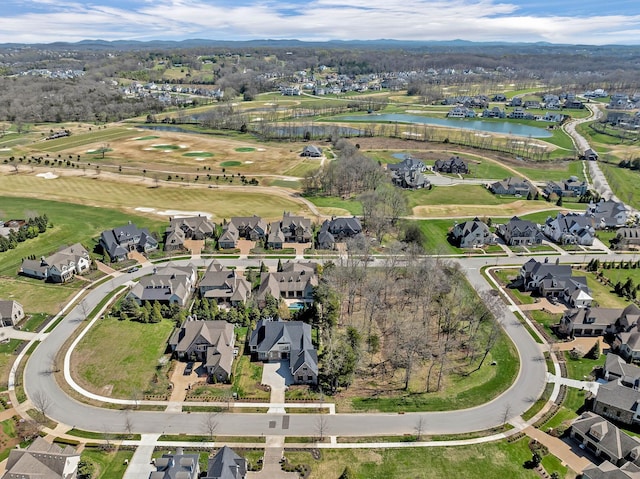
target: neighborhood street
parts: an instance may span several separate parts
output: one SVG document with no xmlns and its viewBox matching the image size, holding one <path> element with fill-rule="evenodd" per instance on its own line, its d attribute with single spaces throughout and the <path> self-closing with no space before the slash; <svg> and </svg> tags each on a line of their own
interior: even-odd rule
<svg viewBox="0 0 640 479">
<path fill-rule="evenodd" d="M 500 425 L 507 419 L 517 417 L 529 408 L 541 394 L 546 382 L 546 368 L 541 345 L 536 343 L 505 304 L 499 319 L 518 351 L 521 361 L 520 373 L 511 388 L 495 400 L 476 408 L 447 412 L 433 412 L 398 414 L 276 414 L 226 413 L 218 415 L 216 433 L 223 435 L 255 435 L 312 436 L 317 434 L 318 421 L 323 418 L 326 433 L 330 435 L 396 435 L 412 433 L 421 417 L 426 425 L 425 434 L 455 434 L 489 429 Z M 148 411 L 131 411 L 126 417 L 121 411 L 91 406 L 71 398 L 60 388 L 51 372 L 51 358 L 84 319 L 83 308 L 78 306 L 71 310 L 57 327 L 47 335 L 31 356 L 25 370 L 25 387 L 30 398 L 43 394 L 51 399 L 47 414 L 56 421 L 82 429 L 103 432 L 122 432 L 127 429 L 126 420 L 134 432 L 150 434 L 203 433 L 204 414 Z M 491 258 L 474 257 L 453 260 L 461 264 L 471 283 L 479 292 L 491 288 L 479 271 L 491 261 L 491 266 L 524 263 L 527 257 L 497 257 Z M 132 279 L 133 274 L 121 274 L 91 290 L 84 301 L 84 311 L 91 310 L 112 290 Z M 221 260 L 229 266 L 232 262 L 240 268 L 256 264 L 256 260 Z M 592 257 L 588 254 L 577 257 L 567 255 L 559 259 L 564 263 L 588 260 Z M 153 266 L 146 266 L 135 273 L 135 277 L 151 273 Z M 596 255 L 600 260 L 618 258 L 615 254 Z M 198 259 L 191 262 L 203 267 L 207 260 Z M 269 266 L 275 266 L 277 260 L 266 260 Z M 187 264 L 190 260 L 182 260 L 179 264 Z"/>
</svg>

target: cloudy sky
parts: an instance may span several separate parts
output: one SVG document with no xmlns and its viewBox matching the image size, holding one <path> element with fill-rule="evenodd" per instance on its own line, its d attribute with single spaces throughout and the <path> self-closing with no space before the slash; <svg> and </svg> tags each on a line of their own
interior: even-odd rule
<svg viewBox="0 0 640 479">
<path fill-rule="evenodd" d="M 62 41 L 74 42 L 85 39 L 122 40 L 179 40 L 191 38 L 227 40 L 274 39 L 297 39 L 305 41 L 394 39 L 403 40 L 451 40 L 572 43 L 593 44 L 640 44 L 640 0 L 511 0 L 286 0 L 282 1 L 260 0 L 0 0 L 0 43 L 13 42 L 32 43 Z"/>
</svg>

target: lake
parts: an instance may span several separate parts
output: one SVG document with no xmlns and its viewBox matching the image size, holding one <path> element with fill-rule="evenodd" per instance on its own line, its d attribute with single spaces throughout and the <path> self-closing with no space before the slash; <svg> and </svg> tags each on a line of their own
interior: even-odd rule
<svg viewBox="0 0 640 479">
<path fill-rule="evenodd" d="M 508 121 L 490 121 L 475 119 L 437 118 L 406 114 L 374 114 L 370 115 L 358 115 L 332 118 L 336 121 L 387 122 L 392 122 L 412 124 L 424 124 L 454 128 L 505 134 L 517 136 L 539 138 L 547 138 L 552 136 L 552 132 L 544 128 L 525 125 Z"/>
</svg>

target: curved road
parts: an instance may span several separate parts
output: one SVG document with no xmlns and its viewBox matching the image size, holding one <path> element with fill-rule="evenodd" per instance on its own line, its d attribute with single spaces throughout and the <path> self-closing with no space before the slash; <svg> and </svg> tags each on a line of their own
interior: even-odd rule
<svg viewBox="0 0 640 479">
<path fill-rule="evenodd" d="M 528 409 L 540 395 L 546 383 L 546 367 L 540 345 L 536 344 L 514 315 L 504 306 L 501 316 L 504 328 L 515 344 L 521 359 L 520 375 L 508 391 L 493 401 L 476 408 L 446 412 L 433 412 L 400 414 L 338 414 L 334 415 L 290 414 L 288 429 L 283 429 L 282 414 L 224 413 L 217 417 L 217 434 L 236 435 L 241 431 L 243 435 L 286 435 L 293 436 L 316 435 L 320 418 L 325 421 L 324 430 L 333 435 L 393 435 L 413 433 L 420 416 L 429 434 L 453 434 L 484 430 L 501 425 L 506 413 L 510 419 L 518 416 Z M 205 413 L 179 413 L 130 411 L 125 415 L 122 411 L 100 408 L 81 403 L 71 398 L 59 387 L 50 371 L 51 357 L 55 354 L 85 318 L 79 306 L 70 311 L 62 321 L 33 352 L 25 368 L 25 389 L 31 399 L 43 393 L 52 400 L 46 414 L 56 421 L 83 429 L 104 432 L 122 432 L 127 429 L 126 420 L 130 423 L 132 431 L 142 433 L 202 433 L 205 420 Z M 113 289 L 131 279 L 133 275 L 125 274 L 112 279 L 90 291 L 84 300 L 87 306 L 85 310 L 91 310 Z M 479 291 L 488 290 L 489 286 L 478 269 L 486 264 L 485 258 L 462 259 L 471 284 Z M 151 273 L 152 265 L 138 271 L 135 276 Z M 513 264 L 514 258 L 498 258 L 496 265 L 503 260 Z M 204 260 L 192 261 L 201 266 Z M 239 260 L 228 260 L 237 264 Z"/>
</svg>

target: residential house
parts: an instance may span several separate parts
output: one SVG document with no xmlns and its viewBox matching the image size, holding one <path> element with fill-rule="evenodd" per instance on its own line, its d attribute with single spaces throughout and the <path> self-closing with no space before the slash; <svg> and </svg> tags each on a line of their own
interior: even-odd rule
<svg viewBox="0 0 640 479">
<path fill-rule="evenodd" d="M 628 363 L 620 356 L 611 352 L 606 355 L 605 365 L 603 367 L 603 378 L 608 381 L 619 381 L 623 386 L 635 389 L 640 389 L 640 367 Z"/>
<path fill-rule="evenodd" d="M 427 168 L 423 161 L 410 157 L 405 157 L 402 162 L 396 163 L 389 163 L 386 168 L 391 171 L 415 171 L 424 172 Z"/>
<path fill-rule="evenodd" d="M 542 297 L 553 298 L 560 298 L 572 307 L 580 308 L 590 306 L 593 299 L 585 277 L 580 277 L 572 276 L 572 270 L 570 265 L 551 264 L 547 262 L 541 263 L 534 259 L 531 259 L 523 265 L 520 271 L 518 279 L 521 281 L 525 291 L 533 291 Z"/>
<path fill-rule="evenodd" d="M 565 120 L 565 115 L 558 113 L 554 113 L 547 111 L 544 116 L 540 117 L 539 120 L 542 121 L 550 122 L 555 123 L 560 123 Z"/>
<path fill-rule="evenodd" d="M 7 460 L 3 479 L 73 479 L 77 478 L 77 472 L 80 456 L 72 446 L 61 447 L 55 444 L 51 444 L 41 437 L 37 437 L 28 447 L 11 449 Z"/>
<path fill-rule="evenodd" d="M 139 228 L 134 224 L 130 222 L 127 225 L 102 232 L 99 244 L 112 261 L 120 261 L 126 259 L 129 252 L 137 251 L 147 253 L 158 248 L 158 242 L 149 232 L 146 228 Z"/>
<path fill-rule="evenodd" d="M 488 108 L 483 111 L 482 116 L 484 118 L 503 118 L 507 117 L 505 111 L 496 106 L 492 107 L 494 108 L 488 109 Z"/>
<path fill-rule="evenodd" d="M 240 456 L 227 446 L 223 446 L 213 457 L 208 459 L 208 468 L 206 474 L 202 479 L 245 479 L 247 474 L 248 466 L 247 460 Z"/>
<path fill-rule="evenodd" d="M 223 266 L 218 262 L 213 260 L 208 267 L 203 276 L 199 284 L 199 293 L 202 298 L 212 299 L 218 302 L 218 304 L 228 304 L 234 306 L 245 302 L 251 296 L 251 284 L 240 274 L 234 269 L 229 269 Z"/>
<path fill-rule="evenodd" d="M 569 434 L 570 438 L 600 459 L 608 461 L 619 468 L 627 462 L 633 462 L 637 460 L 640 453 L 640 441 L 621 430 L 613 424 L 596 413 L 590 412 L 585 412 L 572 423 Z"/>
<path fill-rule="evenodd" d="M 42 257 L 38 260 L 24 259 L 19 272 L 24 275 L 57 283 L 63 283 L 68 281 L 73 278 L 75 274 L 81 274 L 90 269 L 91 261 L 88 251 L 79 243 L 73 245 L 65 248 L 47 257 Z"/>
<path fill-rule="evenodd" d="M 625 225 L 627 220 L 627 213 L 625 205 L 623 203 L 610 200 L 601 200 L 596 203 L 590 203 L 587 207 L 585 214 L 593 218 L 594 220 L 594 226 L 596 229 L 600 229 L 620 227 Z"/>
<path fill-rule="evenodd" d="M 264 301 L 267 294 L 271 294 L 274 298 L 295 299 L 307 301 L 312 300 L 314 287 L 318 285 L 318 277 L 316 273 L 305 270 L 296 271 L 266 272 L 261 274 L 261 283 L 258 290 L 257 297 L 260 301 Z"/>
<path fill-rule="evenodd" d="M 579 100 L 575 99 L 566 99 L 563 105 L 563 108 L 568 109 L 584 109 L 585 107 L 583 102 Z"/>
<path fill-rule="evenodd" d="M 305 157 L 309 157 L 316 158 L 322 157 L 323 153 L 321 148 L 314 145 L 306 145 L 303 149 L 301 156 Z"/>
<path fill-rule="evenodd" d="M 286 240 L 283 232 L 280 228 L 280 222 L 272 222 L 269 226 L 269 233 L 267 239 L 267 247 L 271 249 L 282 249 L 284 244 Z"/>
<path fill-rule="evenodd" d="M 229 222 L 224 224 L 222 233 L 218 240 L 218 247 L 221 249 L 233 249 L 237 247 L 239 236 L 239 231 L 233 223 Z"/>
<path fill-rule="evenodd" d="M 320 249 L 334 249 L 336 244 L 350 238 L 355 238 L 362 234 L 362 226 L 359 219 L 354 216 L 352 217 L 342 217 L 338 218 L 334 217 L 330 220 L 325 220 L 321 226 L 317 239 L 317 247 Z"/>
<path fill-rule="evenodd" d="M 462 106 L 457 106 L 450 110 L 449 110 L 446 116 L 449 118 L 475 118 L 476 114 L 473 109 Z"/>
<path fill-rule="evenodd" d="M 514 97 L 508 102 L 508 106 L 515 107 L 522 107 L 523 103 L 523 102 L 522 98 L 518 97 Z"/>
<path fill-rule="evenodd" d="M 163 454 L 162 457 L 155 459 L 155 464 L 156 470 L 149 475 L 149 479 L 198 479 L 200 474 L 199 457 L 199 453 L 189 454 L 185 454 L 182 447 L 178 447 L 175 454 Z"/>
<path fill-rule="evenodd" d="M 584 215 L 575 213 L 570 213 L 566 214 L 558 213 L 556 218 L 548 218 L 543 226 L 543 233 L 557 244 L 576 244 L 586 246 L 591 246 L 595 238 L 595 229 L 593 225 L 593 219 Z"/>
<path fill-rule="evenodd" d="M 593 149 L 589 148 L 583 152 L 582 158 L 585 160 L 590 161 L 597 161 L 598 159 L 598 155 Z"/>
<path fill-rule="evenodd" d="M 640 424 L 640 410 L 637 408 L 640 403 L 640 393 L 637 389 L 625 386 L 619 379 L 600 385 L 593 401 L 593 411 L 597 414 L 609 418 L 614 421 L 627 425 Z"/>
<path fill-rule="evenodd" d="M 528 112 L 524 109 L 521 107 L 515 107 L 514 110 L 507 114 L 507 118 L 514 119 L 534 119 L 535 117 L 534 115 Z"/>
<path fill-rule="evenodd" d="M 210 380 L 218 382 L 227 382 L 232 374 L 232 366 L 234 358 L 235 334 L 233 325 L 225 321 L 186 320 L 179 329 L 174 332 L 169 341 L 169 346 L 178 359 L 186 361 L 202 361 Z"/>
<path fill-rule="evenodd" d="M 526 100 L 524 103 L 524 108 L 529 109 L 540 109 L 541 106 L 539 101 L 533 100 Z"/>
<path fill-rule="evenodd" d="M 183 249 L 185 239 L 200 240 L 212 237 L 215 231 L 215 224 L 205 216 L 200 215 L 198 216 L 179 218 L 170 218 L 170 223 L 165 233 L 165 250 Z"/>
<path fill-rule="evenodd" d="M 512 195 L 526 198 L 530 193 L 535 193 L 536 187 L 527 180 L 523 179 L 519 179 L 511 177 L 494 183 L 489 185 L 489 189 L 492 193 L 502 195 Z"/>
<path fill-rule="evenodd" d="M 490 231 L 488 226 L 476 217 L 472 220 L 457 224 L 453 228 L 450 233 L 450 236 L 453 243 L 461 248 L 470 248 L 481 247 L 487 245 L 495 244 L 495 235 Z"/>
<path fill-rule="evenodd" d="M 413 189 L 430 188 L 431 184 L 425 175 L 421 172 L 413 170 L 399 170 L 397 171 L 393 171 L 391 180 L 394 185 L 406 189 Z"/>
<path fill-rule="evenodd" d="M 505 224 L 499 224 L 496 229 L 498 235 L 502 237 L 506 244 L 511 246 L 526 245 L 538 245 L 542 243 L 544 236 L 539 226 L 531 221 L 523 220 L 516 216 L 514 216 Z"/>
<path fill-rule="evenodd" d="M 604 461 L 599 464 L 591 464 L 584 468 L 581 475 L 580 474 L 581 479 L 640 479 L 640 467 L 633 462 L 628 462 L 619 467 L 616 466 L 608 461 Z"/>
<path fill-rule="evenodd" d="M 284 242 L 289 243 L 306 243 L 311 241 L 313 237 L 313 229 L 310 219 L 299 216 L 292 215 L 288 212 L 284 212 L 282 221 L 270 224 L 272 229 L 275 225 L 275 229 L 281 231 L 284 238 Z M 270 228 L 270 232 L 274 231 Z"/>
<path fill-rule="evenodd" d="M 311 325 L 298 321 L 288 321 L 265 319 L 260 319 L 252 333 L 249 342 L 249 349 L 254 359 L 261 361 L 270 361 L 289 360 L 289 369 L 293 377 L 294 383 L 305 384 L 317 384 L 318 376 L 318 363 L 317 352 L 312 343 L 311 334 Z"/>
<path fill-rule="evenodd" d="M 565 312 L 558 325 L 558 330 L 559 334 L 569 337 L 580 337 L 587 336 L 592 337 L 602 336 L 605 334 L 615 332 L 616 328 L 616 322 L 620 317 L 623 311 L 622 309 L 614 308 L 587 307 L 570 309 Z"/>
<path fill-rule="evenodd" d="M 640 246 L 640 227 L 625 227 L 618 229 L 616 237 L 612 242 L 614 249 L 630 249 L 630 247 L 636 247 Z"/>
<path fill-rule="evenodd" d="M 507 100 L 506 96 L 503 94 L 497 94 L 493 96 L 492 101 L 495 102 L 506 102 Z"/>
<path fill-rule="evenodd" d="M 181 267 L 169 263 L 164 266 L 155 270 L 155 273 L 149 276 L 143 276 L 131 289 L 126 297 L 134 299 L 140 305 L 146 301 L 152 302 L 157 301 L 163 304 L 177 304 L 182 307 L 186 306 L 188 300 L 194 287 L 195 282 L 197 278 L 197 268 L 191 264 L 187 266 Z"/>
<path fill-rule="evenodd" d="M 437 172 L 457 174 L 468 174 L 469 172 L 468 163 L 462 159 L 458 156 L 454 156 L 446 160 L 436 160 L 434 164 L 433 170 Z"/>
<path fill-rule="evenodd" d="M 548 198 L 553 194 L 557 195 L 559 197 L 574 197 L 584 195 L 588 189 L 588 184 L 584 181 L 580 181 L 576 176 L 572 176 L 568 179 L 559 182 L 555 181 L 548 181 L 543 190 L 543 195 Z"/>
<path fill-rule="evenodd" d="M 25 316 L 24 310 L 22 305 L 18 302 L 13 300 L 0 300 L 0 327 L 11 326 L 17 325 Z"/>
<path fill-rule="evenodd" d="M 264 240 L 267 234 L 267 224 L 261 217 L 255 216 L 249 217 L 232 217 L 229 222 L 234 225 L 238 232 L 239 238 L 255 241 Z"/>
</svg>

